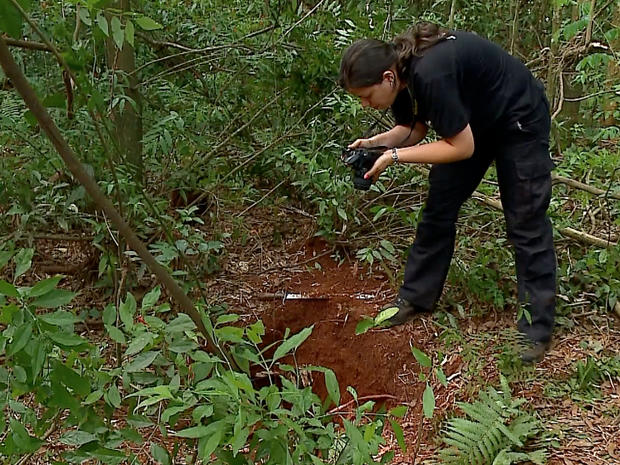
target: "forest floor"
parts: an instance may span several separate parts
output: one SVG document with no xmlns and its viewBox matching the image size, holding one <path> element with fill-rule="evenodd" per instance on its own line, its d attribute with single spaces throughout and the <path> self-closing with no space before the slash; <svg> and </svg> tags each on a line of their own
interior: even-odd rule
<svg viewBox="0 0 620 465">
<path fill-rule="evenodd" d="M 211 281 L 212 298 L 228 304 L 230 310 L 244 316 L 249 323 L 262 319 L 272 340 L 282 339 L 287 328 L 294 333 L 314 324 L 312 336 L 296 351 L 296 364 L 331 367 L 340 383 L 343 404 L 353 399 L 346 388 L 352 386 L 359 396 L 387 403 L 389 407 L 399 404 L 409 405 L 408 414 L 401 421 L 407 444 L 407 453 L 402 454 L 392 433 L 387 431 L 385 451 L 393 449 L 397 452 L 395 463 L 410 463 L 417 450 L 417 464 L 431 458 L 440 445 L 441 421 L 458 411 L 457 402 L 472 400 L 489 385 L 498 386 L 500 372 L 509 379 L 514 396 L 527 399 L 524 408 L 535 412 L 546 429 L 535 446 L 547 448 L 550 465 L 589 465 L 620 464 L 620 378 L 605 377 L 594 385 L 584 384 L 576 372 L 576 362 L 618 355 L 620 345 L 620 320 L 614 313 L 602 314 L 582 308 L 568 318 L 575 324 L 558 327 L 553 347 L 544 360 L 533 368 L 520 367 L 513 362 L 518 357 L 514 349 L 517 339 L 515 310 L 476 312 L 478 316 L 463 318 L 455 311 L 456 329 L 438 315 L 421 315 L 405 325 L 390 329 L 375 329 L 356 336 L 355 327 L 364 316 L 375 316 L 382 305 L 393 299 L 397 288 L 380 269 L 370 272 L 343 249 L 334 249 L 312 235 L 313 221 L 287 211 L 275 216 L 275 221 L 263 221 L 267 217 L 274 218 L 273 213 L 256 211 L 243 223 L 251 233 L 246 244 L 229 254 L 223 272 Z M 420 368 L 410 350 L 413 345 L 436 359 L 438 352 L 443 354 L 442 367 L 449 381 L 447 389 L 438 383 L 432 385 L 437 399 L 434 419 L 423 419 L 422 396 L 425 386 L 419 379 Z M 324 398 L 328 394 L 321 374 L 312 380 L 315 392 Z"/>
<path fill-rule="evenodd" d="M 559 325 L 552 350 L 535 368 L 520 368 L 512 362 L 518 357 L 513 349 L 517 339 L 514 310 L 471 312 L 465 319 L 455 311 L 451 320 L 440 314 L 421 315 L 405 325 L 390 329 L 374 329 L 356 336 L 355 327 L 364 316 L 375 316 L 382 305 L 393 298 L 396 287 L 381 269 L 370 270 L 348 255 L 345 248 L 334 248 L 313 236 L 314 224 L 312 218 L 284 209 L 279 212 L 255 207 L 244 219 L 245 240 L 227 243 L 221 271 L 205 279 L 212 303 L 228 304 L 228 311 L 239 314 L 243 323 L 250 324 L 261 318 L 265 325 L 267 342 L 281 340 L 288 328 L 293 333 L 314 325 L 312 336 L 297 349 L 294 362 L 300 366 L 309 365 L 328 367 L 334 371 L 340 384 L 342 397 L 339 415 L 347 416 L 354 405 L 347 386 L 353 387 L 360 398 L 373 400 L 391 407 L 404 404 L 409 407 L 407 415 L 400 420 L 407 445 L 406 454 L 402 453 L 391 430 L 386 428 L 383 454 L 390 450 L 396 451 L 395 464 L 422 463 L 433 456 L 441 445 L 442 421 L 459 412 L 457 402 L 474 400 L 489 385 L 498 386 L 500 372 L 509 379 L 513 396 L 528 400 L 523 406 L 540 418 L 545 430 L 531 447 L 546 448 L 550 465 L 599 465 L 620 464 L 620 377 L 605 376 L 591 384 L 576 372 L 576 363 L 591 359 L 601 361 L 617 354 L 620 346 L 620 328 L 617 316 L 581 308 L 567 319 L 575 324 Z M 81 290 L 79 299 L 89 307 L 106 305 L 106 298 L 100 289 L 84 287 L 89 280 L 83 274 L 97 262 L 87 265 L 92 249 L 86 241 L 36 240 L 32 273 L 41 277 L 63 271 L 73 275 L 72 288 Z M 437 408 L 432 419 L 425 419 L 422 410 L 422 394 L 426 384 L 419 379 L 420 368 L 411 351 L 412 345 L 437 360 L 440 352 L 442 368 L 449 380 L 446 388 L 433 380 Z M 320 397 L 325 398 L 327 393 L 322 375 L 313 374 L 306 380 Z M 232 233 L 237 226 L 232 222 L 220 226 Z M 156 431 L 148 439 L 166 442 Z M 102 327 L 89 329 L 104 337 Z M 140 450 L 138 455 L 148 457 L 148 450 Z M 604 371 L 599 362 L 593 370 Z"/>
</svg>

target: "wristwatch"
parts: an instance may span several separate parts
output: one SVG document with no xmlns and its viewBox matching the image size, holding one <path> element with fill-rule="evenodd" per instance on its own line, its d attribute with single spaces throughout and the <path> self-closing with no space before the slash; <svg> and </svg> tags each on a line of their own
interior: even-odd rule
<svg viewBox="0 0 620 465">
<path fill-rule="evenodd" d="M 395 164 L 399 162 L 399 160 L 397 152 L 397 148 L 395 147 L 394 147 L 392 149 L 392 158 L 393 164 Z"/>
</svg>

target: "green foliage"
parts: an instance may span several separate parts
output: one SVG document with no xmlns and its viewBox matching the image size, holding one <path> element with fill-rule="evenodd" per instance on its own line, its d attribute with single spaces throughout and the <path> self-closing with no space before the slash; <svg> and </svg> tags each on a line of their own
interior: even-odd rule
<svg viewBox="0 0 620 465">
<path fill-rule="evenodd" d="M 124 442 L 143 444 L 140 428 L 151 426 L 176 431 L 171 439 L 193 443 L 200 459 L 208 461 L 213 454 L 226 463 L 246 463 L 257 458 L 267 464 L 289 462 L 311 464 L 323 463 L 318 457 L 350 464 L 373 463 L 383 441 L 381 433 L 387 422 L 404 414 L 401 408 L 385 413 L 370 415 L 374 402 L 358 407 L 355 422 L 346 421 L 344 431 L 333 423 L 325 405 L 312 391 L 312 387 L 301 385 L 300 367 L 282 364 L 312 333 L 312 326 L 287 338 L 280 344 L 263 345 L 265 329 L 261 321 L 245 327 L 234 326 L 239 317 L 231 314 L 219 316 L 212 333 L 218 343 L 228 345 L 243 372 L 232 371 L 225 360 L 204 351 L 193 321 L 185 314 L 169 315 L 169 305 L 160 303 L 161 289 L 152 289 L 139 302 L 129 293 L 118 308 L 109 303 L 101 315 L 110 342 L 117 343 L 122 355 L 117 366 L 112 365 L 102 356 L 109 343 L 94 345 L 78 334 L 77 326 L 83 322 L 82 313 L 68 310 L 76 293 L 56 287 L 63 281 L 61 276 L 41 281 L 31 287 L 20 287 L 0 279 L 0 323 L 5 327 L 0 338 L 0 354 L 5 361 L 0 373 L 1 408 L 9 414 L 2 417 L 3 429 L 10 428 L 0 449 L 0 456 L 12 461 L 37 451 L 47 444 L 47 430 L 58 428 L 63 432 L 59 442 L 70 447 L 62 455 L 69 464 L 94 459 L 107 465 L 135 459 L 122 448 Z M 0 265 L 13 264 L 15 280 L 29 270 L 33 255 L 32 249 L 9 250 L 0 253 Z M 334 373 L 330 369 L 314 368 L 324 374 L 331 402 L 340 404 L 340 387 Z M 171 463 L 173 457 L 158 444 L 150 443 L 152 457 L 159 463 Z M 127 412 L 128 427 L 117 431 L 109 420 L 121 412 Z M 269 373 L 269 383 L 261 386 L 249 375 L 258 371 Z"/>
<path fill-rule="evenodd" d="M 539 420 L 521 408 L 527 399 L 513 399 L 507 380 L 501 376 L 501 392 L 491 387 L 486 392 L 480 391 L 480 400 L 470 404 L 461 402 L 457 404 L 465 414 L 467 418 L 452 418 L 447 423 L 445 434 L 441 439 L 448 447 L 441 450 L 437 456 L 443 464 L 490 464 L 501 465 L 530 461 L 541 465 L 545 459 L 544 451 L 527 452 L 515 451 L 524 448 L 526 441 L 536 436 L 542 430 Z"/>
</svg>

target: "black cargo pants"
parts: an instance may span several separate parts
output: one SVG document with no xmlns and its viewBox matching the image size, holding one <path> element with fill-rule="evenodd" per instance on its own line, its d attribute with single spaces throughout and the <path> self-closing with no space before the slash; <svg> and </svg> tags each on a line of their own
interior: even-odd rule
<svg viewBox="0 0 620 465">
<path fill-rule="evenodd" d="M 549 155 L 550 120 L 547 100 L 541 100 L 541 104 L 528 116 L 513 124 L 492 141 L 476 141 L 475 151 L 471 158 L 458 162 L 433 166 L 429 176 L 430 187 L 427 200 L 414 242 L 410 249 L 404 275 L 404 282 L 399 292 L 400 296 L 422 309 L 432 310 L 440 297 L 453 254 L 456 232 L 456 223 L 460 207 L 478 186 L 491 163 L 495 161 L 509 240 L 515 249 L 519 300 L 531 316 L 531 325 L 524 316 L 518 323 L 518 329 L 534 341 L 545 342 L 551 338 L 554 325 L 556 290 L 556 260 L 551 223 L 547 215 L 551 193 L 551 173 L 553 163 Z"/>
</svg>

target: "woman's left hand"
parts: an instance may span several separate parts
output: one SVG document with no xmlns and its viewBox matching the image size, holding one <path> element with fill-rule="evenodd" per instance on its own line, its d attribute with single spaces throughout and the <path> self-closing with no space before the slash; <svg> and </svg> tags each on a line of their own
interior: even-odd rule
<svg viewBox="0 0 620 465">
<path fill-rule="evenodd" d="M 384 152 L 376 161 L 373 166 L 365 175 L 365 179 L 372 177 L 374 182 L 376 182 L 381 173 L 389 166 L 393 163 L 391 152 Z"/>
</svg>

